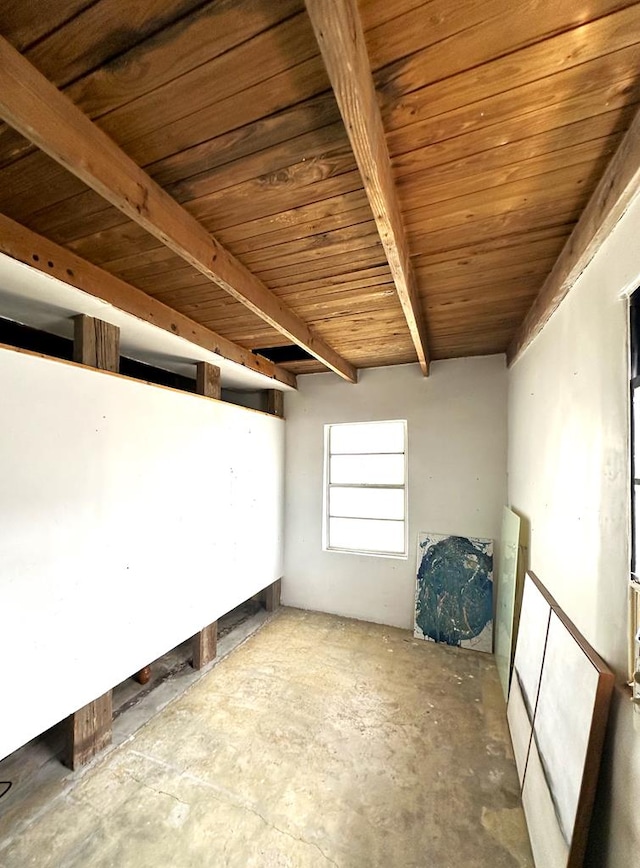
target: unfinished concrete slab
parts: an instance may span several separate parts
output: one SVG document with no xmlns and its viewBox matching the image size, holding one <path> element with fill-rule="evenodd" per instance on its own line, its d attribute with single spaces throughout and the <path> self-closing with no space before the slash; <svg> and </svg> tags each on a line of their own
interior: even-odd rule
<svg viewBox="0 0 640 868">
<path fill-rule="evenodd" d="M 406 631 L 286 608 L 116 749 L 81 773 L 70 773 L 60 793 L 27 822 L 0 823 L 0 862 L 5 868 L 165 866 L 339 866 L 345 868 L 371 866 L 497 868 L 527 868 L 532 865 L 498 677 L 492 657 L 417 641 Z"/>
</svg>

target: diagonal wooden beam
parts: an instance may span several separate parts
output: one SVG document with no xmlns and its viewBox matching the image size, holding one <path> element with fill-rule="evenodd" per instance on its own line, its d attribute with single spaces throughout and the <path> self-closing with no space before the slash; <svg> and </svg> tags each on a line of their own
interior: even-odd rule
<svg viewBox="0 0 640 868">
<path fill-rule="evenodd" d="M 640 111 L 635 116 L 630 127 L 609 163 L 588 203 L 512 342 L 507 353 L 508 364 L 512 364 L 524 351 L 539 333 L 598 251 L 603 242 L 615 227 L 640 191 Z"/>
<path fill-rule="evenodd" d="M 354 367 L 311 331 L 307 324 L 273 294 L 266 286 L 219 243 L 180 205 L 157 184 L 118 146 L 4 39 L 0 37 L 0 115 L 4 120 L 213 282 L 222 288 L 269 324 L 345 379 L 356 383 L 357 373 Z"/>
<path fill-rule="evenodd" d="M 399 204 L 393 178 L 390 158 L 366 47 L 365 39 L 355 0 L 304 0 L 354 153 L 411 336 L 423 374 L 428 375 L 429 359 L 425 325 Z"/>
<path fill-rule="evenodd" d="M 219 335 L 104 270 L 5 216 L 0 214 L 0 252 L 54 277 L 112 305 L 118 309 L 185 339 L 198 346 L 272 379 L 295 388 L 297 379 L 292 373 L 259 356 Z"/>
</svg>

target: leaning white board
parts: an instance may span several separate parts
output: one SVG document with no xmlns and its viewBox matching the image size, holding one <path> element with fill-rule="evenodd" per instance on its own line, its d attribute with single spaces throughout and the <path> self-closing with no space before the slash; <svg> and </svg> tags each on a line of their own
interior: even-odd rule
<svg viewBox="0 0 640 868">
<path fill-rule="evenodd" d="M 585 854 L 589 824 L 614 677 L 602 660 L 585 640 L 536 576 L 530 571 L 526 576 L 507 715 L 522 791 L 522 801 L 536 868 L 581 868 Z"/>
<path fill-rule="evenodd" d="M 236 406 L 12 350 L 0 350 L 0 759 L 104 692 L 282 576 L 284 447 L 283 420 Z"/>
</svg>

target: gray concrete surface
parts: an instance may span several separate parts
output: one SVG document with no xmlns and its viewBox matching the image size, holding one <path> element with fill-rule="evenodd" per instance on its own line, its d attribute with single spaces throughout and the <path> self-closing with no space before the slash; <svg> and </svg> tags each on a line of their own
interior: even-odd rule
<svg viewBox="0 0 640 868">
<path fill-rule="evenodd" d="M 48 787 L 46 797 L 0 816 L 0 864 L 5 868 L 108 868 L 185 868 L 207 866 L 238 868 L 337 866 L 341 868 L 450 868 L 529 868 L 532 864 L 506 722 L 504 702 L 492 657 L 414 640 L 407 631 L 284 608 L 242 644 L 150 715 L 148 721 L 80 773 L 68 773 Z"/>
</svg>

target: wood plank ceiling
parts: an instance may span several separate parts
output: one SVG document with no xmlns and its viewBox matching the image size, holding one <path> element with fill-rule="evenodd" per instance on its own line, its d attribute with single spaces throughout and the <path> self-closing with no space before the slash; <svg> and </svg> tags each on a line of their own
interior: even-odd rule
<svg viewBox="0 0 640 868">
<path fill-rule="evenodd" d="M 337 353 L 356 367 L 412 362 L 417 356 L 356 162 L 303 0 L 146 0 L 130 4 L 120 0 L 5 0 L 0 17 L 0 33 L 51 81 Z M 361 0 L 359 10 L 375 84 L 431 360 L 506 351 L 636 112 L 640 95 L 640 3 L 608 0 Z M 7 125 L 0 126 L 0 212 L 74 252 L 249 350 L 287 344 L 287 339 Z M 286 364 L 295 373 L 326 369 L 315 360 Z"/>
</svg>

